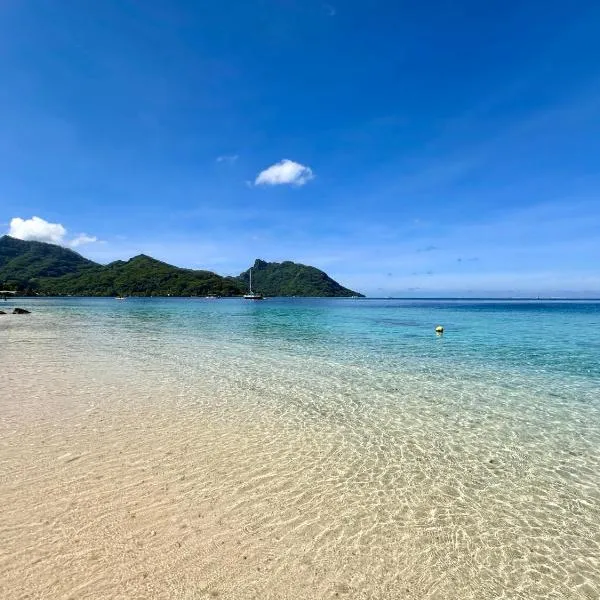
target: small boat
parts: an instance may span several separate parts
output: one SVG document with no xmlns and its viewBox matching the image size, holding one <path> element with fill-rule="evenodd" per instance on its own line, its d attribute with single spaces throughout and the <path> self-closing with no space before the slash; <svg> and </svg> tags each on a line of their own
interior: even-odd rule
<svg viewBox="0 0 600 600">
<path fill-rule="evenodd" d="M 118 296 L 114 298 L 117 300 L 126 300 L 127 298 L 128 297 Z"/>
<path fill-rule="evenodd" d="M 265 297 L 261 294 L 256 292 L 253 292 L 252 287 L 252 270 L 250 267 L 249 274 L 249 292 L 243 296 L 245 298 L 243 299 L 256 300 L 263 300 L 264 298 Z"/>
</svg>

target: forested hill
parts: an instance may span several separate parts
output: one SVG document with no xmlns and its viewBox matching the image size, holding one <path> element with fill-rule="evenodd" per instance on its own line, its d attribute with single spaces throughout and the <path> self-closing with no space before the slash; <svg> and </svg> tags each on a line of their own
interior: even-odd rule
<svg viewBox="0 0 600 600">
<path fill-rule="evenodd" d="M 361 296 L 363 295 L 342 286 L 322 271 L 314 267 L 288 261 L 280 262 L 266 262 L 256 258 L 252 271 L 252 289 L 267 296 L 294 296 L 317 297 L 344 297 Z M 247 287 L 249 283 L 249 269 L 238 276 Z"/>
<path fill-rule="evenodd" d="M 66 274 L 83 271 L 99 265 L 83 257 L 72 250 L 56 245 L 34 241 L 24 241 L 5 235 L 0 238 L 0 279 L 7 283 L 27 282 L 32 279 L 50 277 L 59 277 Z"/>
<path fill-rule="evenodd" d="M 243 285 L 237 278 L 221 276 L 209 271 L 182 269 L 141 254 L 127 261 L 117 261 L 104 266 L 89 260 L 69 249 L 48 243 L 18 240 L 4 235 L 0 240 L 0 289 L 15 290 L 28 294 L 49 295 L 104 296 L 126 295 L 130 296 L 194 296 L 210 294 L 228 296 L 235 296 L 243 293 Z"/>
<path fill-rule="evenodd" d="M 237 279 L 230 277 L 224 277 L 209 271 L 185 269 L 176 267 L 142 254 L 127 261 L 116 261 L 105 266 L 98 265 L 93 269 L 53 279 L 47 279 L 40 282 L 40 293 L 51 295 L 105 296 L 202 296 L 207 295 L 236 296 L 243 293 L 243 287 Z"/>
<path fill-rule="evenodd" d="M 101 265 L 85 258 L 72 250 L 57 245 L 32 241 L 23 241 L 4 235 L 0 240 L 0 289 L 18 291 L 24 294 L 90 296 L 202 296 L 206 295 L 241 296 L 247 289 L 247 277 L 224 277 L 210 271 L 179 268 L 142 254 L 127 261 L 116 261 L 107 265 Z M 258 290 L 267 295 L 336 296 L 359 295 L 342 287 L 318 269 L 288 262 L 279 264 L 256 261 L 253 276 L 261 286 Z M 274 266 L 284 267 L 275 274 L 272 270 Z M 265 275 L 265 290 L 260 279 Z"/>
</svg>

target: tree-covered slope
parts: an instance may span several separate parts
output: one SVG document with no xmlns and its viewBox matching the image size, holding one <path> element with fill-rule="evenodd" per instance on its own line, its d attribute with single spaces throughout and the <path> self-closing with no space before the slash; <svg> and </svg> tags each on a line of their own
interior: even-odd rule
<svg viewBox="0 0 600 600">
<path fill-rule="evenodd" d="M 157 260 L 145 255 L 139 255 L 127 261 L 118 261 L 78 274 L 40 281 L 40 292 L 52 295 L 70 294 L 74 295 L 109 296 L 115 295 L 136 296 L 197 296 L 212 294 L 227 296 L 239 295 L 244 287 L 236 279 L 222 277 L 212 272 L 179 268 Z"/>
<path fill-rule="evenodd" d="M 143 255 L 138 256 L 126 261 L 117 261 L 105 266 L 95 263 L 64 247 L 46 243 L 19 240 L 4 235 L 0 240 L 0 288 L 44 295 L 90 295 L 94 296 L 135 295 L 143 296 L 156 295 L 190 296 L 210 294 L 221 295 L 240 295 L 243 291 L 243 284 L 235 278 L 220 276 L 212 272 L 179 268 Z"/>
<path fill-rule="evenodd" d="M 40 242 L 19 240 L 7 235 L 0 237 L 0 284 L 9 289 L 26 286 L 31 280 L 41 277 L 58 277 L 72 273 L 80 273 L 97 265 L 72 250 L 59 246 Z"/>
<path fill-rule="evenodd" d="M 170 265 L 145 255 L 139 255 L 127 261 L 116 261 L 104 266 L 89 260 L 69 249 L 48 243 L 18 240 L 8 236 L 0 237 L 0 289 L 15 290 L 28 294 L 88 296 L 201 296 L 205 295 L 238 296 L 247 291 L 248 271 L 237 277 L 223 277 L 210 271 L 186 269 Z M 322 271 L 312 267 L 291 262 L 272 263 L 256 260 L 253 269 L 253 287 L 262 294 L 273 296 L 354 296 L 359 294 L 341 286 Z"/>
<path fill-rule="evenodd" d="M 268 296 L 295 296 L 318 297 L 339 297 L 362 296 L 358 293 L 342 286 L 331 278 L 324 272 L 314 267 L 287 261 L 280 263 L 273 262 L 269 263 L 256 258 L 252 271 L 252 286 L 254 290 Z M 238 276 L 247 287 L 249 282 L 249 269 Z"/>
</svg>

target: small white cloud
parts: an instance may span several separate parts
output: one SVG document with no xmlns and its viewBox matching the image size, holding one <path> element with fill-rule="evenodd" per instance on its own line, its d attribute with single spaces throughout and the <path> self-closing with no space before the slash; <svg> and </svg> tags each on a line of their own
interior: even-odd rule
<svg viewBox="0 0 600 600">
<path fill-rule="evenodd" d="M 11 220 L 8 234 L 15 238 L 28 241 L 38 241 L 59 244 L 63 243 L 66 230 L 64 226 L 58 223 L 51 223 L 35 216 L 30 219 L 24 219 L 16 217 Z"/>
<path fill-rule="evenodd" d="M 225 155 L 217 157 L 216 162 L 221 163 L 226 163 L 231 164 L 235 163 L 238 159 L 240 155 L 234 154 L 236 155 Z"/>
<path fill-rule="evenodd" d="M 82 233 L 70 240 L 66 240 L 67 230 L 63 225 L 58 223 L 51 223 L 34 215 L 31 219 L 24 219 L 16 217 L 10 220 L 8 235 L 12 237 L 26 241 L 37 241 L 73 247 L 77 247 L 88 243 L 99 242 L 96 237 Z"/>
<path fill-rule="evenodd" d="M 77 247 L 82 245 L 91 243 L 98 242 L 98 238 L 95 236 L 90 236 L 86 234 L 80 234 L 68 243 L 72 247 Z"/>
<path fill-rule="evenodd" d="M 288 159 L 284 159 L 262 171 L 256 178 L 255 185 L 278 185 L 289 184 L 298 186 L 302 186 L 314 178 L 313 171 L 308 167 Z"/>
</svg>

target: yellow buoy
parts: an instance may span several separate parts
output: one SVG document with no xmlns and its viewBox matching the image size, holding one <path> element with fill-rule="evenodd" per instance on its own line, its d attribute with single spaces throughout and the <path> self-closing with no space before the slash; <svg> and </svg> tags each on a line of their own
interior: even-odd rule
<svg viewBox="0 0 600 600">
<path fill-rule="evenodd" d="M 436 325 L 435 332 L 438 334 L 443 334 L 444 332 L 444 327 L 440 325 L 438 325 L 437 327 Z"/>
</svg>

